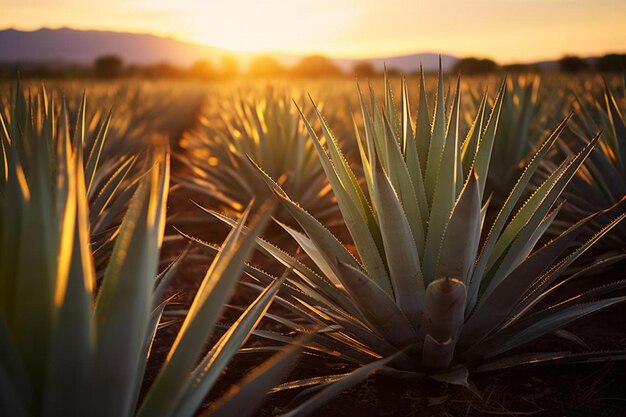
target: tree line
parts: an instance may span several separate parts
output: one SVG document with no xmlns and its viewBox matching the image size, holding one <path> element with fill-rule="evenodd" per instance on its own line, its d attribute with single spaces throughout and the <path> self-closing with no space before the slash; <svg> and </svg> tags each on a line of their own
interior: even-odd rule
<svg viewBox="0 0 626 417">
<path fill-rule="evenodd" d="M 356 62 L 351 70 L 346 72 L 327 57 L 317 55 L 305 57 L 289 68 L 271 56 L 260 56 L 253 59 L 244 72 L 240 66 L 238 61 L 230 56 L 223 56 L 218 64 L 205 60 L 199 60 L 189 67 L 185 68 L 166 62 L 149 65 L 126 65 L 120 57 L 115 55 L 106 55 L 96 59 L 91 67 L 82 66 L 54 67 L 43 65 L 18 65 L 0 64 L 0 76 L 13 77 L 17 71 L 24 77 L 65 77 L 69 78 L 84 77 L 110 78 L 125 77 L 164 78 L 194 78 L 206 80 L 239 77 L 295 77 L 316 78 L 350 76 L 361 78 L 376 77 L 380 71 L 369 61 Z M 610 54 L 597 58 L 585 59 L 575 56 L 565 56 L 556 62 L 556 69 L 568 73 L 574 73 L 587 71 L 610 72 L 626 72 L 626 54 Z M 491 59 L 469 57 L 460 59 L 455 65 L 451 72 L 472 76 L 500 72 L 539 72 L 543 69 L 541 65 L 525 64 L 500 65 Z M 401 73 L 393 68 L 388 68 L 387 72 L 393 75 Z"/>
</svg>

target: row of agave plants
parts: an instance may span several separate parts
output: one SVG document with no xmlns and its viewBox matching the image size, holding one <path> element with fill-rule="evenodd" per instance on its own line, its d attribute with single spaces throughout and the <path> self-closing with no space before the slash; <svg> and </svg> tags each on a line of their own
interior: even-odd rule
<svg viewBox="0 0 626 417">
<path fill-rule="evenodd" d="M 159 126 L 150 125 L 149 105 L 136 109 L 127 124 L 112 115 L 102 117 L 102 107 L 89 114 L 87 98 L 63 100 L 43 89 L 25 92 L 19 82 L 16 89 L 4 98 L 0 118 L 1 155 L 0 192 L 0 414 L 10 416 L 193 416 L 234 354 L 251 334 L 277 293 L 284 278 L 267 287 L 252 304 L 243 311 L 238 320 L 207 352 L 206 345 L 254 244 L 254 236 L 267 224 L 267 215 L 259 214 L 247 236 L 242 231 L 248 215 L 242 215 L 239 227 L 229 234 L 207 272 L 177 335 L 150 388 L 142 393 L 142 384 L 157 330 L 169 324 L 162 317 L 169 300 L 166 290 L 184 258 L 184 252 L 159 272 L 160 253 L 164 238 L 166 207 L 170 186 L 170 153 L 166 138 L 158 135 Z M 207 413 L 211 415 L 250 415 L 289 371 L 306 336 L 245 377 Z M 159 96 L 171 106 L 179 104 L 169 96 Z M 109 138 L 108 131 L 120 134 Z"/>
<path fill-rule="evenodd" d="M 503 83 L 493 98 L 462 86 L 459 80 L 451 92 L 440 74 L 432 101 L 423 76 L 416 108 L 411 106 L 405 81 L 396 99 L 387 79 L 380 102 L 373 91 L 355 96 L 361 113 L 329 119 L 343 137 L 338 139 L 314 102 L 300 109 L 288 96 L 271 91 L 264 97 L 242 95 L 220 110 L 222 121 L 207 117 L 184 137 L 183 151 L 174 156 L 185 167 L 176 175 L 177 189 L 208 197 L 213 206 L 197 212 L 200 221 L 210 215 L 233 227 L 221 245 L 208 244 L 181 231 L 177 232 L 214 258 L 150 387 L 141 389 L 157 329 L 171 324 L 167 289 L 188 253 L 188 249 L 160 269 L 170 180 L 170 150 L 145 101 L 137 99 L 125 115 L 141 114 L 120 124 L 101 107 L 90 113 L 87 99 L 70 98 L 67 103 L 43 89 L 26 93 L 20 86 L 1 100 L 0 131 L 2 158 L 0 178 L 0 415 L 194 416 L 231 359 L 253 334 L 267 341 L 258 351 L 278 351 L 206 410 L 205 415 L 253 415 L 269 392 L 307 386 L 309 396 L 286 415 L 307 415 L 335 395 L 376 372 L 398 378 L 428 378 L 468 386 L 470 374 L 541 362 L 587 362 L 626 358 L 624 350 L 597 352 L 568 347 L 557 352 L 520 352 L 518 348 L 546 335 L 557 334 L 569 343 L 585 344 L 565 329 L 572 321 L 624 301 L 625 280 L 595 280 L 596 273 L 626 260 L 623 226 L 626 176 L 624 108 L 611 91 L 576 96 L 577 110 L 545 133 L 546 126 L 557 117 L 544 114 L 564 108 L 541 96 L 538 78 L 515 79 Z M 342 360 L 356 369 L 348 374 L 326 375 L 284 383 L 300 352 Z M 238 282 L 259 293 L 249 305 L 240 306 L 238 319 L 207 350 L 207 345 Z M 293 255 L 266 241 L 263 232 L 271 221 L 299 246 Z M 275 277 L 246 262 L 255 249 L 266 255 L 282 274 Z M 281 325 L 283 332 L 257 329 L 264 315 Z M 348 230 L 350 244 L 342 244 L 334 234 Z M 272 302 L 281 306 L 280 314 L 266 314 Z M 182 103 L 159 96 L 167 109 Z"/>
</svg>

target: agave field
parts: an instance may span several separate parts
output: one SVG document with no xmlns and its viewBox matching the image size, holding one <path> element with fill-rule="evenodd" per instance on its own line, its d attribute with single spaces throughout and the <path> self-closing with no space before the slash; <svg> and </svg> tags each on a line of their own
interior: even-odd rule
<svg viewBox="0 0 626 417">
<path fill-rule="evenodd" d="M 365 80 L 176 82 L 13 82 L 0 87 L 0 416 L 25 416 L 329 416 L 488 415 L 625 415 L 626 368 L 626 90 L 623 78 L 594 75 L 525 74 L 465 78 L 441 73 Z"/>
</svg>

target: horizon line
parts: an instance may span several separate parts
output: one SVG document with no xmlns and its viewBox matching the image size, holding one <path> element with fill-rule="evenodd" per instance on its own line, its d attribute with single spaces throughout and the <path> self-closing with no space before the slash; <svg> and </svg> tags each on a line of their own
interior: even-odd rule
<svg viewBox="0 0 626 417">
<path fill-rule="evenodd" d="M 426 50 L 422 51 L 399 51 L 394 53 L 364 56 L 352 56 L 340 55 L 318 51 L 312 51 L 304 53 L 270 49 L 257 51 L 247 50 L 240 50 L 209 44 L 192 39 L 181 37 L 171 34 L 165 34 L 143 31 L 135 31 L 131 29 L 79 28 L 66 25 L 52 26 L 41 26 L 37 28 L 20 28 L 18 25 L 0 28 L 0 32 L 9 31 L 32 33 L 44 30 L 54 31 L 65 30 L 80 32 L 95 32 L 147 36 L 194 46 L 216 49 L 227 53 L 254 56 L 281 55 L 293 58 L 303 58 L 309 56 L 323 56 L 335 60 L 364 61 L 408 57 L 416 55 L 437 55 L 460 59 L 472 58 L 492 60 L 502 66 L 519 64 L 530 65 L 545 62 L 557 61 L 561 58 L 568 56 L 575 56 L 584 59 L 592 59 L 612 54 L 626 54 L 626 51 L 605 50 L 603 53 L 587 54 L 563 53 L 559 56 L 555 56 L 532 59 L 500 61 L 494 57 L 479 55 L 459 55 L 441 51 Z"/>
</svg>

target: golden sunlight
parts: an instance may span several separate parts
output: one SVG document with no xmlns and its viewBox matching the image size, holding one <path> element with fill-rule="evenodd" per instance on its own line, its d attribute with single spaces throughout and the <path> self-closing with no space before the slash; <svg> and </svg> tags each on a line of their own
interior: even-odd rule
<svg viewBox="0 0 626 417">
<path fill-rule="evenodd" d="M 234 50 L 258 52 L 267 51 L 289 51 L 298 50 L 304 53 L 322 49 L 322 44 L 340 38 L 358 22 L 362 9 L 356 7 L 357 1 L 351 1 L 355 7 L 343 7 L 330 13 L 326 12 L 327 8 L 332 6 L 332 1 L 309 0 L 289 2 L 275 0 L 255 3 L 236 1 L 221 4 L 219 8 L 211 10 L 211 6 L 197 6 L 198 11 L 202 10 L 204 13 L 190 14 L 185 18 L 186 22 L 185 37 L 207 44 Z"/>
<path fill-rule="evenodd" d="M 148 33 L 211 46 L 241 51 L 285 52 L 299 55 L 317 53 L 338 57 L 377 57 L 426 52 L 437 52 L 462 56 L 484 56 L 503 62 L 526 62 L 569 54 L 589 56 L 626 49 L 626 2 L 619 0 L 598 0 L 594 2 L 561 0 L 540 1 L 532 0 L 480 0 L 472 3 L 471 7 L 461 0 L 426 1 L 422 0 L 391 0 L 383 2 L 372 0 L 268 0 L 264 1 L 232 0 L 228 2 L 213 0 L 182 0 L 175 2 L 160 0 L 112 0 L 97 3 L 83 0 L 34 0 L 27 2 L 11 2 L 3 6 L 0 16 L 0 27 L 33 30 L 41 27 L 109 30 L 138 33 Z"/>
</svg>

